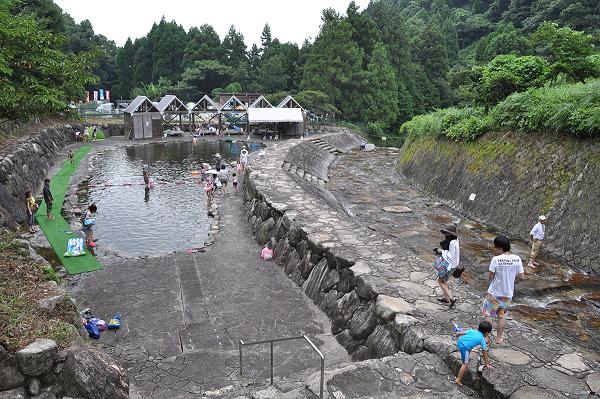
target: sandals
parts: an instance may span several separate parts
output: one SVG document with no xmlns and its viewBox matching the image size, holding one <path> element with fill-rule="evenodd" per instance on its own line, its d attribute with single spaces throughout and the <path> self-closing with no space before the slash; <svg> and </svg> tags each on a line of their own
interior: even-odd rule
<svg viewBox="0 0 600 399">
<path fill-rule="evenodd" d="M 442 297 L 443 298 L 437 298 L 437 302 L 438 301 L 442 303 L 447 303 L 449 304 L 449 308 L 451 309 L 455 306 L 456 300 L 456 298 L 454 298 L 450 300 L 447 299 Z"/>
<path fill-rule="evenodd" d="M 447 303 L 451 302 L 447 299 L 442 297 L 441 298 L 437 298 L 437 302 L 438 301 L 442 303 Z"/>
</svg>

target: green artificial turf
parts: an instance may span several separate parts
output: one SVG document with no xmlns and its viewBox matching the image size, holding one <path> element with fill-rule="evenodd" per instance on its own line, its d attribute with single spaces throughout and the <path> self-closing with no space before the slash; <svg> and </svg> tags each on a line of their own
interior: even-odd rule
<svg viewBox="0 0 600 399">
<path fill-rule="evenodd" d="M 105 139 L 105 135 L 102 129 L 98 128 L 97 127 L 96 136 L 96 140 L 103 140 Z M 93 127 L 89 126 L 91 127 L 87 127 L 88 136 L 90 139 L 91 140 L 93 129 Z"/>
<path fill-rule="evenodd" d="M 62 217 L 61 212 L 66 193 L 68 189 L 71 175 L 76 171 L 81 161 L 92 148 L 89 144 L 80 148 L 74 155 L 74 162 L 72 165 L 67 158 L 64 163 L 64 165 L 60 170 L 51 180 L 50 187 L 54 199 L 52 214 L 54 218 L 51 222 L 47 220 L 46 204 L 43 199 L 36 214 L 36 219 L 41 228 L 61 262 L 70 275 L 103 269 L 103 267 L 100 262 L 86 250 L 86 254 L 78 257 L 64 257 L 68 240 L 79 236 L 76 232 L 72 232 L 68 222 Z"/>
</svg>

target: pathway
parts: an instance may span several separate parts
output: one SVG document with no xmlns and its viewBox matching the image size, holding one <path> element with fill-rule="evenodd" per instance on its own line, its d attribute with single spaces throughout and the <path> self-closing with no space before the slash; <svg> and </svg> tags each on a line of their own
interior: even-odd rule
<svg viewBox="0 0 600 399">
<path fill-rule="evenodd" d="M 239 339 L 249 340 L 288 336 L 304 333 L 310 335 L 325 354 L 328 368 L 349 361 L 349 357 L 331 334 L 330 323 L 322 313 L 288 278 L 274 263 L 260 261 L 258 248 L 246 219 L 241 196 L 218 196 L 220 217 L 219 230 L 215 243 L 203 253 L 174 255 L 160 258 L 136 259 L 104 258 L 105 270 L 82 276 L 73 295 L 100 317 L 109 318 L 117 311 L 123 314 L 123 327 L 114 334 L 110 332 L 103 334 L 99 344 L 116 357 L 127 367 L 134 397 L 138 395 L 144 398 L 192 398 L 207 390 L 212 390 L 235 384 L 238 379 L 238 358 L 237 343 Z M 275 345 L 275 374 L 285 376 L 309 369 L 318 370 L 318 359 L 301 341 Z M 267 377 L 268 353 L 265 348 L 245 349 L 245 376 L 258 381 Z"/>
</svg>

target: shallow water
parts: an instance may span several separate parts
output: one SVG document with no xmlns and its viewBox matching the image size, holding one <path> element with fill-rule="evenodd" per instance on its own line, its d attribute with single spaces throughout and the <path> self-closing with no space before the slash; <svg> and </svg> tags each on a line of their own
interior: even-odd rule
<svg viewBox="0 0 600 399">
<path fill-rule="evenodd" d="M 207 213 L 207 205 L 200 175 L 193 175 L 192 171 L 201 170 L 201 163 L 215 164 L 215 154 L 219 152 L 231 175 L 235 170 L 234 165 L 242 148 L 242 142 L 197 141 L 199 142 L 183 141 L 179 142 L 137 145 L 105 151 L 94 162 L 93 176 L 79 189 L 86 194 L 80 197 L 80 204 L 83 210 L 93 201 L 98 207 L 94 235 L 98 240 L 99 247 L 125 257 L 158 256 L 201 246 L 207 237 L 211 225 Z M 145 189 L 142 173 L 144 165 L 148 167 L 153 188 Z M 260 148 L 260 144 L 249 144 L 250 151 Z"/>
</svg>

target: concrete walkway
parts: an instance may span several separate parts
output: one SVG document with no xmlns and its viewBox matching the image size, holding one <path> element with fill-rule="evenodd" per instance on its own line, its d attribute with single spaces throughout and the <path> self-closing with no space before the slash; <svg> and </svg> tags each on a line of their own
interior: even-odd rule
<svg viewBox="0 0 600 399">
<path fill-rule="evenodd" d="M 123 315 L 123 325 L 120 331 L 104 333 L 99 343 L 110 353 L 120 359 L 127 368 L 132 385 L 132 397 L 155 398 L 193 398 L 204 392 L 234 384 L 238 381 L 238 340 L 252 341 L 307 333 L 325 354 L 328 368 L 350 361 L 348 355 L 331 334 L 330 323 L 322 313 L 288 278 L 274 263 L 260 261 L 259 256 L 260 248 L 256 245 L 250 228 L 245 218 L 241 196 L 219 195 L 220 230 L 215 242 L 205 253 L 179 254 L 161 258 L 139 259 L 105 259 L 106 270 L 83 276 L 72 294 L 96 315 L 108 319 L 117 311 Z M 302 341 L 275 345 L 275 374 L 281 376 L 293 375 L 302 371 L 318 369 L 319 360 Z M 268 347 L 245 348 L 245 377 L 262 382 L 268 375 L 269 360 Z"/>
</svg>

